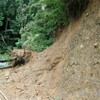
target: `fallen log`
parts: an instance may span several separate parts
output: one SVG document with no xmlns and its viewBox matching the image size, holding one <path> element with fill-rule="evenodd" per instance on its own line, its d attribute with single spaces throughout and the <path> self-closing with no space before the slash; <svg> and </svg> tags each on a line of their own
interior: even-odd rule
<svg viewBox="0 0 100 100">
<path fill-rule="evenodd" d="M 4 69 L 13 68 L 17 66 L 20 66 L 25 64 L 25 60 L 22 56 L 18 56 L 11 59 L 5 60 L 0 60 L 1 63 L 13 61 L 13 64 L 11 65 L 0 67 L 0 69 Z"/>
<path fill-rule="evenodd" d="M 15 66 L 10 65 L 9 66 L 1 67 L 0 68 L 0 69 L 4 69 L 13 68 Z"/>
<path fill-rule="evenodd" d="M 16 58 L 12 58 L 10 59 L 4 60 L 0 60 L 1 63 L 6 62 L 14 61 Z"/>
</svg>

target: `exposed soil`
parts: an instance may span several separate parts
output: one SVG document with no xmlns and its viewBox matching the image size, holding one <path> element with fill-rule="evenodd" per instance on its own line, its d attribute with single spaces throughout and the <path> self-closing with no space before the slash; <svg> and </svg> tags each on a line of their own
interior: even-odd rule
<svg viewBox="0 0 100 100">
<path fill-rule="evenodd" d="M 5 95 L 8 99 L 9 100 L 100 100 L 100 0 L 91 0 L 91 1 L 87 9 L 83 14 L 80 19 L 74 21 L 70 24 L 68 28 L 64 28 L 62 33 L 60 34 L 60 38 L 57 39 L 57 40 L 52 46 L 40 53 L 32 52 L 33 51 L 28 51 L 26 52 L 30 54 L 29 55 L 27 59 L 29 59 L 25 65 L 19 66 L 17 68 L 2 70 L 0 72 L 0 89 Z M 23 50 L 16 50 L 13 52 L 19 53 L 19 54 L 23 53 Z M 0 100 L 5 100 L 0 93 Z"/>
</svg>

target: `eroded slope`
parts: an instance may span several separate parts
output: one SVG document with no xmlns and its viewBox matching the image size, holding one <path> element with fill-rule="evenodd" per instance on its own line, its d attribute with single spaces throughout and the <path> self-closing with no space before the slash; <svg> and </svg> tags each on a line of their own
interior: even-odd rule
<svg viewBox="0 0 100 100">
<path fill-rule="evenodd" d="M 32 53 L 31 55 L 30 62 L 23 66 L 15 69 L 0 71 L 0 90 L 2 90 L 8 98 L 10 100 L 62 100 L 100 100 L 100 7 L 99 9 L 100 1 L 98 0 L 95 0 L 91 1 L 88 8 L 84 13 L 80 19 L 70 24 L 68 28 L 65 28 L 61 35 L 61 36 L 57 42 L 55 43 L 49 48 L 42 52 L 38 54 L 36 53 Z"/>
</svg>

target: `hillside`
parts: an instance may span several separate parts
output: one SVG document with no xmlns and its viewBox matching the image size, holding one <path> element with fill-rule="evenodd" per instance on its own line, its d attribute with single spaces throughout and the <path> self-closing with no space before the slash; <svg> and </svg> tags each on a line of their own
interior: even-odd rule
<svg viewBox="0 0 100 100">
<path fill-rule="evenodd" d="M 38 53 L 30 51 L 26 51 L 28 52 L 26 53 L 30 55 L 30 59 L 28 63 L 27 63 L 23 66 L 11 69 L 7 69 L 3 70 L 0 71 L 0 90 L 5 94 L 8 99 L 9 100 L 100 100 L 100 0 L 91 0 L 88 7 L 80 18 L 71 22 L 68 28 L 65 27 L 56 42 L 50 47 L 42 52 Z M 23 50 L 14 50 L 13 52 L 19 53 L 19 54 L 23 53 Z M 0 98 L 1 100 L 5 100 L 2 96 L 0 93 Z"/>
</svg>

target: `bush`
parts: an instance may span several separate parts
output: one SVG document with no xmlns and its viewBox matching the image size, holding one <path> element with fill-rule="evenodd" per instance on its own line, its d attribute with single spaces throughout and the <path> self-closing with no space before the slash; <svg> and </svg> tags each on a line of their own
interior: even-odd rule
<svg viewBox="0 0 100 100">
<path fill-rule="evenodd" d="M 63 26 L 67 24 L 68 24 L 68 18 L 64 15 L 66 15 L 64 2 L 61 0 L 40 0 L 34 3 L 32 1 L 29 5 L 28 12 L 30 21 L 26 24 L 24 28 L 21 28 L 20 32 L 21 36 L 21 39 L 16 43 L 19 48 L 22 44 L 22 47 L 27 49 L 39 52 L 42 51 L 47 48 L 54 42 L 54 38 L 53 33 L 56 28 Z"/>
</svg>

